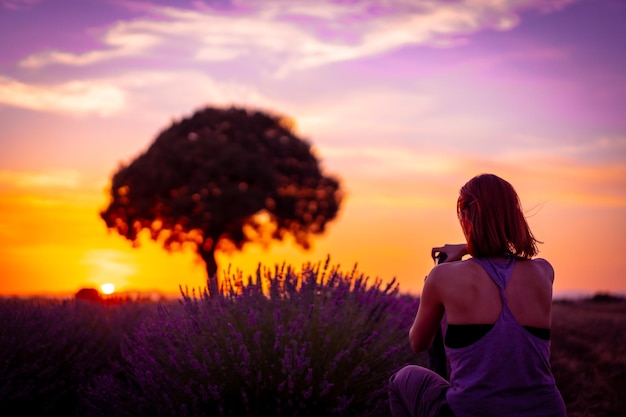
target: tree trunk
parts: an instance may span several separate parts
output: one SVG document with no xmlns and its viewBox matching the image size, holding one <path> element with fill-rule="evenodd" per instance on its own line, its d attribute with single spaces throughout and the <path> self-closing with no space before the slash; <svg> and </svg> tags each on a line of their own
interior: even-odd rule
<svg viewBox="0 0 626 417">
<path fill-rule="evenodd" d="M 206 250 L 202 248 L 199 251 L 199 253 L 203 260 L 204 260 L 207 272 L 207 286 L 211 297 L 219 295 L 219 285 L 217 275 L 217 265 L 215 257 L 214 245 L 211 245 L 211 248 Z"/>
</svg>

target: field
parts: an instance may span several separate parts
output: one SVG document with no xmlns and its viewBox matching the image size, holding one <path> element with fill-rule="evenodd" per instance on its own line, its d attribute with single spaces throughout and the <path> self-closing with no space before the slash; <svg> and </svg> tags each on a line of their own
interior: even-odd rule
<svg viewBox="0 0 626 417">
<path fill-rule="evenodd" d="M 269 278 L 269 296 L 257 283 L 239 287 L 237 294 L 219 298 L 185 294 L 180 301 L 163 306 L 152 303 L 127 303 L 104 305 L 67 300 L 60 302 L 34 302 L 0 299 L 0 413 L 4 417 L 15 415 L 104 416 L 209 416 L 318 416 L 389 416 L 385 385 L 390 373 L 407 363 L 427 364 L 426 354 L 416 355 L 409 350 L 406 334 L 419 300 L 398 294 L 395 284 L 370 283 L 361 277 L 329 271 L 309 270 L 299 276 L 281 272 Z M 577 301 L 557 301 L 554 305 L 552 340 L 552 368 L 570 417 L 613 417 L 626 416 L 626 300 L 606 296 Z"/>
<path fill-rule="evenodd" d="M 552 368 L 559 388 L 565 400 L 569 417 L 613 417 L 626 416 L 626 300 L 601 299 L 595 301 L 585 300 L 573 302 L 555 302 L 553 312 L 552 349 Z"/>
</svg>

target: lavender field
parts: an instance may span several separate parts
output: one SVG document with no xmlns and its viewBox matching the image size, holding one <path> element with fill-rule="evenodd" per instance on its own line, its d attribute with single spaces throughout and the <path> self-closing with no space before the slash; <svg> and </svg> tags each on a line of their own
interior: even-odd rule
<svg viewBox="0 0 626 417">
<path fill-rule="evenodd" d="M 287 266 L 261 271 L 254 278 L 231 277 L 225 294 L 218 297 L 195 291 L 181 291 L 180 301 L 169 303 L 122 302 L 105 304 L 70 300 L 47 301 L 0 299 L 0 415 L 101 416 L 389 416 L 386 389 L 387 378 L 406 363 L 427 364 L 427 355 L 415 355 L 408 346 L 407 333 L 419 301 L 416 297 L 401 295 L 398 286 L 320 264 L 306 265 L 298 272 Z M 623 415 L 626 404 L 622 392 L 626 384 L 626 347 L 623 330 L 626 326 L 626 302 L 617 299 L 554 303 L 553 369 L 571 417 Z"/>
<path fill-rule="evenodd" d="M 565 401 L 569 417 L 611 417 L 626 416 L 626 329 L 626 300 L 601 296 L 584 300 L 554 303 L 553 310 L 552 351 L 552 366 L 557 382 Z"/>
</svg>

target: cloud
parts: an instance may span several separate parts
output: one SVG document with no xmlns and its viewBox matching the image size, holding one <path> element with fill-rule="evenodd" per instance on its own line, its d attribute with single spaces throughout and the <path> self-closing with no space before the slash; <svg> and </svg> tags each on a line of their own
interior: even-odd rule
<svg viewBox="0 0 626 417">
<path fill-rule="evenodd" d="M 579 207 L 626 207 L 626 164 L 622 161 L 613 162 L 584 160 L 580 152 L 598 152 L 593 146 L 578 148 L 576 152 L 562 153 L 554 152 L 550 149 L 524 152 L 507 152 L 481 155 L 453 154 L 434 149 L 428 152 L 418 152 L 409 146 L 405 147 L 383 144 L 379 146 L 320 146 L 320 152 L 334 167 L 341 167 L 346 183 L 349 187 L 349 196 L 354 195 L 358 203 L 422 207 L 448 204 L 442 195 L 453 195 L 463 183 L 475 175 L 490 172 L 509 180 L 521 193 L 529 207 L 545 203 Z M 611 149 L 623 149 L 623 141 L 615 140 L 607 143 L 605 139 L 598 139 L 595 147 Z"/>
<path fill-rule="evenodd" d="M 18 10 L 27 9 L 32 7 L 40 2 L 40 0 L 0 0 L 0 8 L 11 10 Z"/>
<path fill-rule="evenodd" d="M 581 206 L 626 207 L 626 164 L 591 164 L 583 165 L 565 160 L 554 160 L 551 169 L 549 161 L 534 169 L 534 178 L 538 188 L 536 192 L 539 196 L 543 193 L 545 200 Z"/>
<path fill-rule="evenodd" d="M 38 173 L 30 172 L 6 171 L 0 171 L 0 184 L 21 188 L 67 188 L 71 189 L 76 188 L 80 185 L 80 175 L 77 171 L 71 170 L 60 170 Z"/>
<path fill-rule="evenodd" d="M 134 115 L 143 115 L 156 112 L 162 117 L 165 111 L 165 117 L 178 114 L 181 109 L 192 109 L 202 105 L 224 105 L 257 106 L 261 108 L 280 108 L 279 104 L 262 93 L 255 87 L 245 83 L 232 81 L 219 81 L 202 71 L 188 70 L 132 70 L 113 77 L 98 79 L 89 79 L 50 85 L 31 85 L 0 76 L 0 106 L 5 105 L 39 111 L 85 116 L 94 115 L 101 117 L 111 117 L 124 115 L 123 110 L 132 107 Z"/>
<path fill-rule="evenodd" d="M 91 281 L 98 282 L 117 282 L 135 273 L 137 269 L 134 259 L 131 255 L 120 251 L 108 249 L 93 249 L 85 252 L 82 263 L 90 267 L 90 272 L 89 277 Z"/>
<path fill-rule="evenodd" d="M 603 163 L 609 165 L 615 162 L 624 162 L 624 155 L 626 155 L 626 137 L 618 136 L 601 136 L 575 141 L 564 139 L 557 139 L 550 137 L 512 134 L 510 141 L 518 146 L 504 150 L 498 157 L 504 160 L 514 161 L 520 158 L 541 160 L 546 159 L 562 159 L 566 158 L 579 161 L 586 161 L 590 163 Z"/>
<path fill-rule="evenodd" d="M 324 157 L 342 161 L 336 165 L 343 165 L 351 162 L 351 168 L 359 170 L 359 176 L 372 177 L 381 177 L 396 178 L 413 174 L 421 174 L 444 175 L 455 170 L 455 160 L 440 153 L 419 153 L 409 148 L 404 148 L 397 146 L 381 145 L 383 146 L 362 146 L 358 147 L 350 146 L 341 147 L 331 146 L 323 146 L 320 150 Z"/>
<path fill-rule="evenodd" d="M 599 160 L 606 160 L 615 159 L 623 162 L 626 155 L 626 136 L 622 137 L 601 136 L 585 142 L 573 145 L 565 145 L 562 147 L 564 152 L 575 155 L 588 157 L 586 158 L 594 157 Z"/>
<path fill-rule="evenodd" d="M 542 204 L 546 202 L 577 207 L 591 206 L 600 207 L 617 207 L 626 208 L 626 163 L 622 161 L 608 162 L 604 160 L 592 160 L 577 152 L 554 152 L 552 148 L 523 151 L 520 146 L 519 151 L 505 152 L 482 157 L 459 159 L 460 171 L 476 174 L 488 172 L 503 176 L 528 198 L 524 200 Z M 591 147 L 587 151 L 596 152 Z"/>
<path fill-rule="evenodd" d="M 91 51 L 85 53 L 79 54 L 57 51 L 48 51 L 31 55 L 20 62 L 20 66 L 26 68 L 40 68 L 52 64 L 59 64 L 71 66 L 82 66 L 94 64 L 99 62 L 106 61 L 116 58 L 136 56 L 140 55 L 148 51 L 152 47 L 159 43 L 159 38 L 149 33 L 141 32 L 142 25 L 136 22 L 130 24 L 123 22 L 116 24 L 106 32 L 101 41 L 111 49 Z"/>
<path fill-rule="evenodd" d="M 160 70 L 162 71 L 132 71 L 108 81 L 122 89 L 131 97 L 135 93 L 150 94 L 150 101 L 171 102 L 175 103 L 179 100 L 185 100 L 194 106 L 200 103 L 210 103 L 216 105 L 242 104 L 258 106 L 266 106 L 272 104 L 271 99 L 265 96 L 254 87 L 244 83 L 229 81 L 219 81 L 203 72 L 190 70 L 176 71 Z M 187 107 L 184 106 L 174 106 L 178 109 Z"/>
<path fill-rule="evenodd" d="M 423 45 L 435 46 L 456 45 L 467 35 L 484 29 L 511 30 L 519 23 L 519 10 L 533 8 L 546 11 L 555 10 L 568 4 L 573 0 L 464 0 L 452 2 L 400 0 L 393 2 L 375 0 L 352 2 L 273 0 L 254 2 L 236 0 L 228 10 L 218 10 L 205 6 L 198 6 L 194 9 L 156 6 L 150 8 L 147 16 L 117 23 L 106 32 L 101 40 L 106 49 L 76 54 L 67 52 L 51 51 L 31 55 L 21 62 L 22 67 L 38 68 L 55 63 L 74 66 L 88 65 L 116 58 L 146 55 L 160 47 L 176 47 L 187 54 L 187 59 L 198 61 L 228 61 L 244 56 L 261 56 L 272 65 L 277 75 L 285 75 L 292 71 L 321 66 L 332 63 L 372 56 L 406 46 Z"/>
<path fill-rule="evenodd" d="M 307 134 L 314 134 L 315 140 L 324 142 L 328 140 L 335 142 L 343 137 L 351 142 L 354 137 L 359 137 L 360 143 L 378 143 L 382 140 L 400 140 L 410 136 L 413 143 L 419 143 L 420 139 L 417 133 L 424 120 L 430 120 L 428 114 L 433 112 L 440 103 L 434 94 L 424 92 L 412 86 L 406 86 L 403 91 L 385 89 L 376 85 L 366 85 L 354 91 L 347 90 L 335 95 L 324 95 L 305 104 L 297 110 L 296 124 Z"/>
<path fill-rule="evenodd" d="M 101 116 L 108 116 L 122 110 L 125 103 L 124 92 L 113 84 L 103 81 L 96 80 L 84 81 L 72 81 L 60 84 L 50 85 L 31 85 L 0 76 L 0 105 L 2 104 L 34 110 L 64 113 L 72 113 L 77 115 L 94 114 Z"/>
</svg>

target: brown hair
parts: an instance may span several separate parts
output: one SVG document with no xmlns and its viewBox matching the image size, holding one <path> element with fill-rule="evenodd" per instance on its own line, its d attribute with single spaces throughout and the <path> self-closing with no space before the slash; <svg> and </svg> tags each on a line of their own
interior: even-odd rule
<svg viewBox="0 0 626 417">
<path fill-rule="evenodd" d="M 486 257 L 503 256 L 508 253 L 520 258 L 529 259 L 538 253 L 537 244 L 542 242 L 537 241 L 531 232 L 521 208 L 519 197 L 510 183 L 494 174 L 481 174 L 468 181 L 460 190 L 457 206 L 457 213 L 467 239 L 468 253 L 474 257 Z"/>
</svg>

